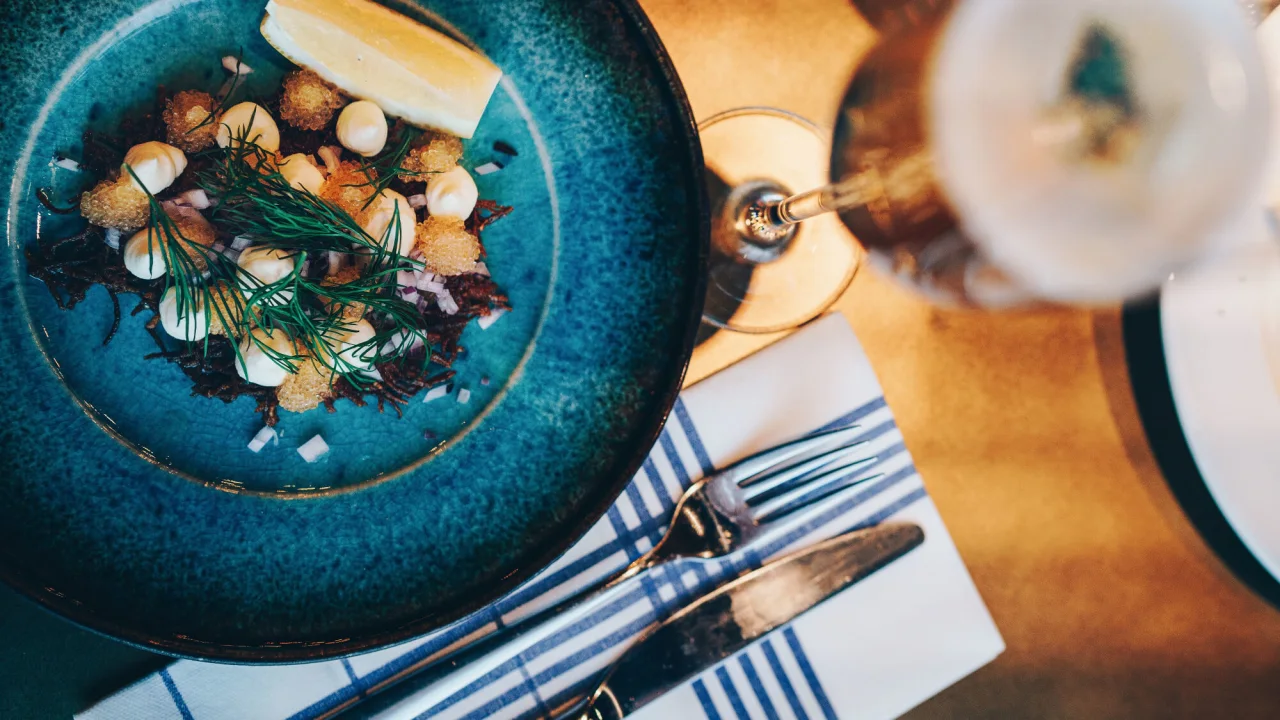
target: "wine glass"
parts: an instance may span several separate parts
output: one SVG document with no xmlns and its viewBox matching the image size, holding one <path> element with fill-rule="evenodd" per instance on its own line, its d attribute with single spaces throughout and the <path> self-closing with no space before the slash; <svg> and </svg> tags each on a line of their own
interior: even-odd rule
<svg viewBox="0 0 1280 720">
<path fill-rule="evenodd" d="M 884 35 L 851 80 L 836 126 L 825 186 L 801 165 L 829 143 L 818 126 L 777 109 L 749 108 L 721 114 L 702 123 L 713 200 L 713 265 L 705 320 L 716 326 L 749 332 L 772 331 L 803 324 L 834 302 L 859 267 L 859 251 L 841 245 L 845 237 L 824 227 L 835 212 L 864 248 L 868 263 L 941 304 L 998 308 L 1040 300 L 1095 305 L 1151 292 L 1174 270 L 1205 258 L 1258 219 L 1269 134 L 1270 90 L 1248 16 L 1235 4 L 1190 0 L 1058 0 L 1049 4 L 1019 0 L 910 0 L 917 11 Z"/>
</svg>

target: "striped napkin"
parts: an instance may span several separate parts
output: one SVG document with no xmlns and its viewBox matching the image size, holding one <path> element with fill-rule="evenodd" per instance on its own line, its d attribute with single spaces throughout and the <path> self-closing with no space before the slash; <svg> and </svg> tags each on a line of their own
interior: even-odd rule
<svg viewBox="0 0 1280 720">
<path fill-rule="evenodd" d="M 291 666 L 254 667 L 178 661 L 75 716 L 81 720 L 281 720 L 325 717 L 351 704 L 401 670 L 552 602 L 599 577 L 612 573 L 654 545 L 682 489 L 708 472 L 794 436 L 856 422 L 879 460 L 856 471 L 860 482 L 829 501 L 794 517 L 752 549 L 719 561 L 686 560 L 643 575 L 609 593 L 608 598 L 510 650 L 510 658 L 461 687 L 429 686 L 378 717 L 462 719 L 547 717 L 577 697 L 591 678 L 618 656 L 640 632 L 708 589 L 781 553 L 854 528 L 890 520 L 915 522 L 926 530 L 923 546 L 636 713 L 640 720 L 820 718 L 894 718 L 995 658 L 1005 647 L 915 469 L 867 359 L 844 319 L 836 314 L 683 392 L 659 441 L 630 486 L 593 530 L 559 562 L 490 608 L 434 634 L 398 646 L 337 661 Z"/>
</svg>

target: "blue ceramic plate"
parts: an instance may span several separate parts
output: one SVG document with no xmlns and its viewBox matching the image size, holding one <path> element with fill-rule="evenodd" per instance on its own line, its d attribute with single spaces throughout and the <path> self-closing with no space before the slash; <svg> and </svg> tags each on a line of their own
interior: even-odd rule
<svg viewBox="0 0 1280 720">
<path fill-rule="evenodd" d="M 49 163 L 55 155 L 77 156 L 84 127 L 107 127 L 151 104 L 157 87 L 217 89 L 225 77 L 219 58 L 240 53 L 251 67 L 249 94 L 274 88 L 289 67 L 258 35 L 263 0 L 95 0 L 51 5 L 31 1 L 9 6 L 9 39 L 0 49 L 5 101 L 0 104 L 0 166 L 14 169 L 3 195 L 9 255 L 0 276 L 0 576 L 45 606 L 93 629 L 149 648 L 181 655 L 246 662 L 286 662 L 336 656 L 404 640 L 483 607 L 553 561 L 601 515 L 646 454 L 678 390 L 699 317 L 706 234 L 699 145 L 684 93 L 652 29 L 633 0 L 470 0 L 393 6 L 480 48 L 507 73 L 464 159 L 471 168 L 495 159 L 497 140 L 519 151 L 501 172 L 480 179 L 481 194 L 516 209 L 484 234 L 491 273 L 510 294 L 514 310 L 487 330 L 468 328 L 452 396 L 410 406 L 403 418 L 341 403 L 336 414 L 282 415 L 282 442 L 255 456 L 245 446 L 261 424 L 249 399 L 229 404 L 189 396 L 189 383 L 174 365 L 141 359 L 154 348 L 139 317 L 125 317 L 118 338 L 101 346 L 112 316 L 111 302 L 99 287 L 73 312 L 60 312 L 43 285 L 25 276 L 23 246 L 78 230 L 79 218 L 51 215 L 35 199 L 39 187 L 69 198 L 91 179 Z M 305 464 L 295 448 L 318 432 L 333 448 L 319 463 Z"/>
</svg>

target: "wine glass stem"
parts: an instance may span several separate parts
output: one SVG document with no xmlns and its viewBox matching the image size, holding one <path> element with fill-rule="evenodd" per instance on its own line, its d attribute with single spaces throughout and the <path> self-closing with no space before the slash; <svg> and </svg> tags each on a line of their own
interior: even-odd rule
<svg viewBox="0 0 1280 720">
<path fill-rule="evenodd" d="M 864 205 L 868 201 L 867 180 L 866 175 L 856 175 L 839 182 L 791 196 L 774 204 L 768 209 L 770 218 L 780 226 L 789 226 L 823 214 L 840 211 Z"/>
</svg>

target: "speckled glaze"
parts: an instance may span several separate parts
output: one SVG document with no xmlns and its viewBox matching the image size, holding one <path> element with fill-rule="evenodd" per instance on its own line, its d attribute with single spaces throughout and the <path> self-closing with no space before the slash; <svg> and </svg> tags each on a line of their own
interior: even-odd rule
<svg viewBox="0 0 1280 720">
<path fill-rule="evenodd" d="M 100 292 L 71 314 L 58 311 L 41 285 L 26 277 L 20 249 L 36 237 L 65 234 L 74 223 L 42 211 L 33 194 L 39 186 L 74 192 L 86 179 L 48 166 L 54 152 L 74 155 L 85 123 L 106 123 L 147 101 L 157 83 L 208 88 L 222 81 L 217 59 L 242 49 L 260 88 L 272 84 L 289 67 L 257 35 L 262 0 L 84 0 L 6 3 L 0 63 L 5 102 L 0 104 L 0 166 L 15 170 L 2 192 L 8 244 L 0 279 L 0 355 L 5 361 L 0 412 L 0 576 L 48 608 L 95 630 L 166 653 L 239 662 L 292 662 L 346 654 L 400 641 L 441 626 L 498 598 L 558 556 L 600 516 L 645 455 L 676 395 L 699 318 L 707 233 L 699 146 L 685 97 L 661 47 L 634 0 L 460 0 L 426 4 L 438 23 L 478 46 L 508 74 L 466 156 L 472 166 L 493 159 L 492 143 L 502 139 L 521 151 L 503 172 L 481 179 L 481 192 L 518 209 L 485 234 L 493 274 L 512 294 L 516 310 L 486 331 L 469 328 L 458 383 L 474 394 L 466 406 L 450 398 L 413 406 L 404 421 L 342 404 L 337 415 L 284 416 L 284 443 L 252 457 L 243 448 L 258 426 L 250 405 L 193 398 L 176 368 L 140 360 L 148 345 L 139 318 L 125 319 L 121 338 L 102 349 L 110 305 Z M 335 448 L 326 461 L 306 466 L 293 449 L 319 431 Z M 423 19 L 422 7 L 389 3 Z"/>
</svg>

